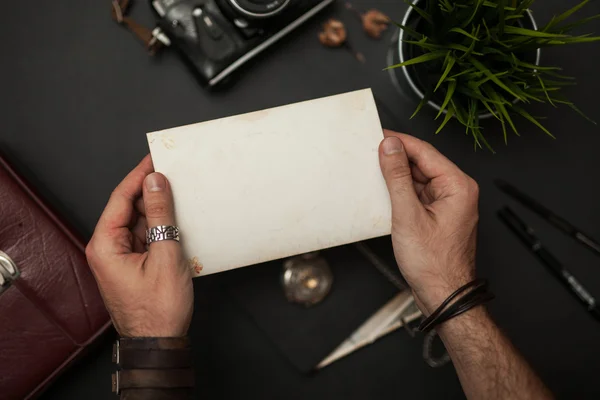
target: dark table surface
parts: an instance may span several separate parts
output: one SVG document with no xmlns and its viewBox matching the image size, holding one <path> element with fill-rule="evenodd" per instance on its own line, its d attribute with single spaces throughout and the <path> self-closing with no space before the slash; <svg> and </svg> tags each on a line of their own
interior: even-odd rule
<svg viewBox="0 0 600 400">
<path fill-rule="evenodd" d="M 520 124 L 522 137 L 510 136 L 508 148 L 501 143 L 497 126 L 486 129 L 498 151 L 495 156 L 485 151 L 474 152 L 471 141 L 456 125 L 436 136 L 430 111 L 409 120 L 415 104 L 394 90 L 387 74 L 383 72 L 391 31 L 383 41 L 373 41 L 362 34 L 358 20 L 338 3 L 298 31 L 246 70 L 240 80 L 226 92 L 210 94 L 200 88 L 174 54 L 166 53 L 154 59 L 147 56 L 136 40 L 114 24 L 109 17 L 109 1 L 70 1 L 13 2 L 0 17 L 0 36 L 3 40 L 0 68 L 0 145 L 50 201 L 85 235 L 90 235 L 112 189 L 148 151 L 144 133 L 371 86 L 378 97 L 395 115 L 383 117 L 385 127 L 408 132 L 431 142 L 481 184 L 481 216 L 477 262 L 480 275 L 489 278 L 497 298 L 489 307 L 497 322 L 556 394 L 565 398 L 600 398 L 600 387 L 595 380 L 600 369 L 600 327 L 527 251 L 496 218 L 495 213 L 503 204 L 511 204 L 528 219 L 551 249 L 593 293 L 600 296 L 600 266 L 597 258 L 500 193 L 491 183 L 499 176 L 522 188 L 595 237 L 600 237 L 600 156 L 600 129 L 567 109 L 533 109 L 549 117 L 545 122 L 557 137 L 555 141 L 525 123 Z M 222 287 L 219 275 L 196 280 L 196 313 L 193 328 L 198 364 L 199 393 L 205 398 L 315 399 L 344 398 L 462 398 L 462 390 L 451 366 L 433 370 L 422 361 L 420 343 L 400 331 L 312 377 L 298 373 Z M 45 394 L 46 398 L 110 399 L 110 337 L 62 378 Z M 567 89 L 567 95 L 592 117 L 599 117 L 596 95 L 600 92 L 600 75 L 592 54 L 598 54 L 599 45 L 583 45 L 544 51 L 543 62 L 563 66 L 567 74 L 579 77 L 579 86 Z M 361 66 L 347 51 L 323 49 L 316 39 L 319 23 L 334 15 L 347 22 L 351 44 L 366 55 L 367 62 Z M 354 1 L 357 8 L 377 7 L 399 21 L 406 7 L 400 0 Z M 546 0 L 535 4 L 535 17 L 542 23 L 574 1 Z M 141 0 L 133 14 L 150 24 L 152 20 L 147 4 Z M 600 13 L 600 2 L 591 2 L 582 14 Z M 600 21 L 595 21 L 586 30 L 600 32 Z"/>
</svg>

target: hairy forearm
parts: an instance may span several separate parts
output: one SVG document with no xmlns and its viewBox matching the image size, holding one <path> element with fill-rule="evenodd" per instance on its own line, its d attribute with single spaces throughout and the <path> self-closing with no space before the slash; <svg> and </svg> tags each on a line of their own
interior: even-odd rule
<svg viewBox="0 0 600 400">
<path fill-rule="evenodd" d="M 484 307 L 478 307 L 439 326 L 437 330 L 451 357 L 466 396 L 470 399 L 553 399 L 552 394 L 488 315 Z"/>
</svg>

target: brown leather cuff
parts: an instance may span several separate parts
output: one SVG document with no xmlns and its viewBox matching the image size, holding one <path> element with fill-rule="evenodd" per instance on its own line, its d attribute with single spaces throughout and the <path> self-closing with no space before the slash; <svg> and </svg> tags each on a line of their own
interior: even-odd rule
<svg viewBox="0 0 600 400">
<path fill-rule="evenodd" d="M 120 400 L 189 400 L 193 399 L 193 394 L 191 389 L 171 389 L 167 390 L 153 389 L 126 389 L 121 392 Z"/>
<path fill-rule="evenodd" d="M 186 399 L 191 398 L 194 385 L 194 375 L 190 342 L 188 337 L 182 338 L 123 338 L 117 341 L 113 348 L 113 361 L 119 365 L 120 369 L 112 378 L 113 393 L 121 394 L 121 399 L 133 400 L 142 399 Z"/>
<path fill-rule="evenodd" d="M 120 338 L 113 347 L 113 362 L 117 363 L 122 369 L 167 369 L 186 368 L 192 366 L 191 348 L 188 336 L 180 338 Z"/>
<path fill-rule="evenodd" d="M 155 389 L 124 389 L 121 393 L 120 400 L 193 400 L 193 394 L 191 389 L 171 389 L 167 390 Z"/>
</svg>

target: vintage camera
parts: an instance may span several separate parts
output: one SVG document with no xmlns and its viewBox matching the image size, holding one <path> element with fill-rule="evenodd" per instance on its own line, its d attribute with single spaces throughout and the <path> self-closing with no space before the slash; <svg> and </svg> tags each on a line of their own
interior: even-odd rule
<svg viewBox="0 0 600 400">
<path fill-rule="evenodd" d="M 217 86 L 243 65 L 265 50 L 323 9 L 335 0 L 149 0 L 158 17 L 158 28 L 154 33 L 159 40 L 176 48 L 203 84 L 212 87 Z"/>
</svg>

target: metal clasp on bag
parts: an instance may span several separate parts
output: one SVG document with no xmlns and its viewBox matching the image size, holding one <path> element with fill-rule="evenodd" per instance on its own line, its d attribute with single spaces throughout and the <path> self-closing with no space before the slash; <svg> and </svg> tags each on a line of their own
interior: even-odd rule
<svg viewBox="0 0 600 400">
<path fill-rule="evenodd" d="M 7 290 L 16 279 L 20 276 L 20 272 L 17 266 L 11 258 L 4 252 L 0 251 L 0 295 Z"/>
</svg>

